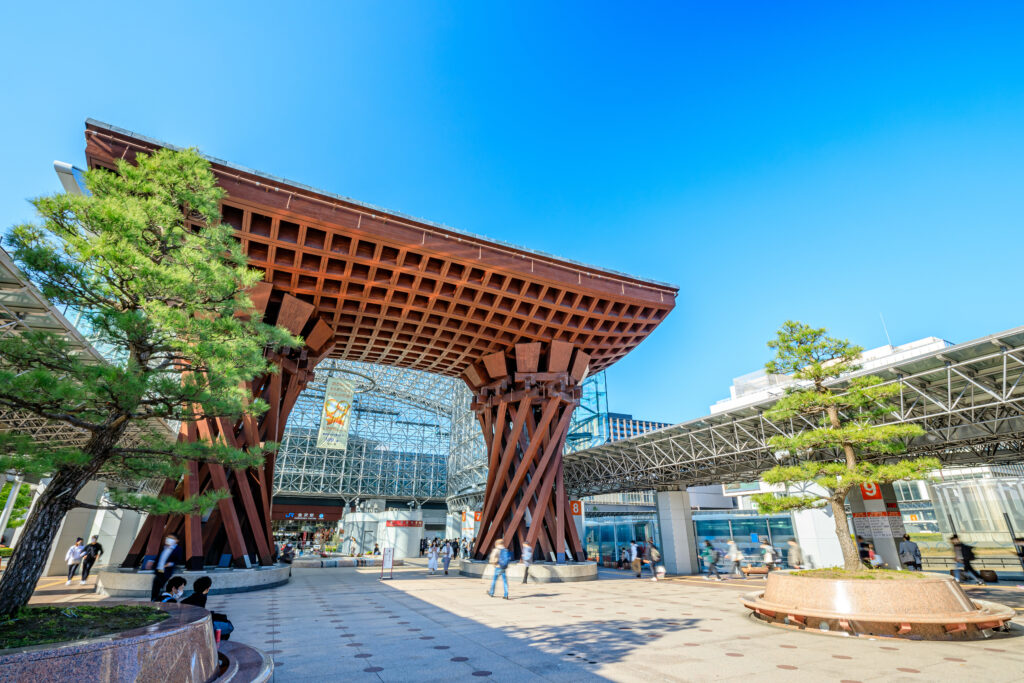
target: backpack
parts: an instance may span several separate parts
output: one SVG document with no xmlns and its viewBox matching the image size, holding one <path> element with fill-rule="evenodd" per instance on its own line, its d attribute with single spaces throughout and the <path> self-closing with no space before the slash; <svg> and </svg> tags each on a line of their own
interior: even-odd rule
<svg viewBox="0 0 1024 683">
<path fill-rule="evenodd" d="M 502 548 L 499 554 L 498 563 L 498 567 L 505 569 L 510 563 L 512 559 L 511 552 L 506 548 Z"/>
</svg>

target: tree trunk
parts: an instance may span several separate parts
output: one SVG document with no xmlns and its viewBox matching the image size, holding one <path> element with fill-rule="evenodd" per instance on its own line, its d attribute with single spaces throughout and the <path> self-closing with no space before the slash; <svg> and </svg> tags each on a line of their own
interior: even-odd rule
<svg viewBox="0 0 1024 683">
<path fill-rule="evenodd" d="M 833 515 L 836 532 L 842 551 L 844 559 L 844 569 L 852 571 L 862 570 L 859 551 L 851 535 L 846 515 L 845 506 L 846 491 L 833 493 L 829 498 L 829 502 Z"/>
<path fill-rule="evenodd" d="M 12 615 L 30 599 L 49 557 L 52 544 L 66 513 L 72 508 L 77 494 L 88 481 L 91 474 L 80 468 L 67 468 L 58 471 L 41 495 L 26 523 L 24 529 L 0 581 L 0 615 L 7 616 Z"/>
<path fill-rule="evenodd" d="M 108 422 L 109 427 L 92 435 L 82 451 L 91 457 L 88 466 L 63 467 L 55 472 L 51 481 L 41 495 L 25 523 L 23 532 L 0 581 L 0 616 L 10 616 L 27 604 L 44 569 L 55 537 L 67 512 L 75 506 L 78 494 L 87 482 L 95 476 L 123 434 L 127 425 L 127 418 L 119 417 Z M 57 548 L 58 554 L 65 549 Z"/>
</svg>

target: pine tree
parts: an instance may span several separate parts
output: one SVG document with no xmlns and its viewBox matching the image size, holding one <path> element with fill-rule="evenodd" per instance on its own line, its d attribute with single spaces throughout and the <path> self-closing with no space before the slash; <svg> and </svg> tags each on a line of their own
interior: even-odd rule
<svg viewBox="0 0 1024 683">
<path fill-rule="evenodd" d="M 208 417 L 234 417 L 266 410 L 266 405 L 247 396 L 240 385 L 271 369 L 263 352 L 301 343 L 287 331 L 265 324 L 253 313 L 247 290 L 262 277 L 250 268 L 231 227 L 220 223 L 219 202 L 223 195 L 207 163 L 196 151 L 161 151 L 119 164 L 116 173 L 98 169 L 86 172 L 86 195 L 58 194 L 32 200 L 42 221 L 13 227 L 9 239 L 16 262 L 52 303 L 75 310 L 97 347 L 111 350 L 112 362 L 99 362 L 51 332 L 30 331 L 0 339 L 0 405 L 60 422 L 83 433 L 84 444 L 78 447 L 50 443 L 15 433 L 0 434 L 0 469 L 52 477 L 29 517 L 0 584 L 0 615 L 10 615 L 26 604 L 43 569 L 52 543 L 66 512 L 76 507 L 96 507 L 75 500 L 88 480 L 107 477 L 123 481 L 182 476 L 188 459 L 215 461 L 232 468 L 251 466 L 264 457 L 260 448 L 244 452 L 218 443 L 176 443 L 157 427 L 160 420 L 189 422 Z M 210 493 L 183 501 L 124 492 L 115 495 L 115 504 L 160 514 L 208 511 L 222 494 Z M 124 445 L 127 433 L 132 433 L 131 447 Z"/>
<path fill-rule="evenodd" d="M 779 421 L 800 417 L 818 421 L 819 427 L 801 431 L 792 436 L 777 435 L 769 438 L 769 445 L 775 451 L 802 461 L 792 465 L 778 465 L 761 477 L 767 483 L 785 485 L 786 493 L 780 496 L 770 493 L 755 495 L 754 499 L 763 513 L 830 507 L 847 570 L 862 569 L 858 550 L 852 539 L 845 510 L 845 500 L 850 490 L 861 484 L 871 483 L 882 484 L 905 479 L 917 479 L 940 467 L 939 460 L 930 457 L 874 462 L 884 456 L 897 456 L 906 451 L 906 441 L 925 433 L 919 425 L 882 423 L 895 409 L 888 401 L 900 390 L 897 384 L 886 384 L 877 376 L 854 376 L 841 391 L 834 391 L 829 382 L 857 370 L 862 348 L 829 336 L 824 328 L 814 328 L 799 322 L 786 321 L 768 346 L 776 351 L 775 358 L 766 364 L 767 373 L 789 375 L 798 382 L 764 415 L 768 420 Z M 815 484 L 827 492 L 824 496 L 816 494 L 809 484 Z"/>
</svg>

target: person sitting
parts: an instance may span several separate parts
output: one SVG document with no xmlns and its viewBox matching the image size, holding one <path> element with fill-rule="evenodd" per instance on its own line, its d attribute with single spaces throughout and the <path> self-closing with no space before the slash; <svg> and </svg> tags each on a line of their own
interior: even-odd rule
<svg viewBox="0 0 1024 683">
<path fill-rule="evenodd" d="M 177 603 L 182 598 L 187 581 L 182 577 L 177 576 L 170 578 L 166 583 L 160 601 L 162 603 Z"/>
<path fill-rule="evenodd" d="M 212 585 L 212 580 L 207 576 L 202 576 L 195 580 L 193 586 L 193 593 L 187 598 L 181 601 L 182 604 L 188 604 L 206 609 L 207 598 Z M 230 636 L 234 629 L 233 625 L 225 614 L 215 612 L 211 612 L 211 618 L 214 630 L 221 630 L 221 640 L 229 640 Z"/>
<path fill-rule="evenodd" d="M 280 561 L 286 564 L 290 564 L 293 562 L 295 555 L 295 550 L 293 545 L 289 542 L 284 544 L 284 545 L 280 553 Z"/>
</svg>

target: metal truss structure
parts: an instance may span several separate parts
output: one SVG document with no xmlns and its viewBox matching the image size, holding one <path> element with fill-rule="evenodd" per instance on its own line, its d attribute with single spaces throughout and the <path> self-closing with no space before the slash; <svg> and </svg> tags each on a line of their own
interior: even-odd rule
<svg viewBox="0 0 1024 683">
<path fill-rule="evenodd" d="M 29 331 L 45 331 L 60 335 L 73 347 L 100 363 L 109 362 L 86 337 L 25 278 L 7 252 L 0 248 L 0 338 Z M 0 431 L 9 431 L 31 436 L 35 440 L 58 446 L 75 446 L 84 444 L 88 437 L 87 432 L 64 423 L 50 420 L 8 407 L 0 406 Z M 125 436 L 122 443 L 130 447 L 139 443 L 139 429 L 134 425 Z M 162 421 L 156 421 L 152 427 L 166 433 L 169 439 L 174 437 L 171 427 Z M 136 489 L 144 485 L 134 481 L 124 483 Z"/>
<path fill-rule="evenodd" d="M 464 385 L 460 380 L 419 371 L 360 362 L 326 359 L 317 366 L 314 379 L 300 395 L 289 418 L 277 459 L 274 493 L 339 497 L 345 500 L 376 498 L 423 500 L 444 498 L 452 438 L 453 407 L 457 393 Z M 316 448 L 325 389 L 329 377 L 335 374 L 365 378 L 355 396 L 348 444 L 345 449 Z M 471 417 L 467 403 L 464 410 Z M 474 424 L 478 439 L 480 429 Z"/>
<path fill-rule="evenodd" d="M 900 387 L 887 423 L 917 423 L 925 429 L 925 434 L 906 443 L 908 455 L 933 455 L 946 465 L 999 464 L 1024 460 L 1024 327 L 1021 327 L 843 378 L 834 383 L 841 388 L 851 377 L 861 374 L 877 375 Z M 774 434 L 790 435 L 819 426 L 806 419 L 795 418 L 785 422 L 771 422 L 763 416 L 774 399 L 566 455 L 564 463 L 566 484 L 570 491 L 579 496 L 657 488 L 751 481 L 780 461 L 767 443 Z M 816 456 L 825 459 L 836 454 L 820 453 Z"/>
<path fill-rule="evenodd" d="M 449 456 L 447 464 L 447 495 L 446 500 L 448 508 L 451 512 L 480 510 L 483 504 L 488 465 L 486 447 L 479 423 L 471 407 L 473 394 L 465 384 L 460 382 L 456 387 L 451 412 L 451 438 Z"/>
</svg>

